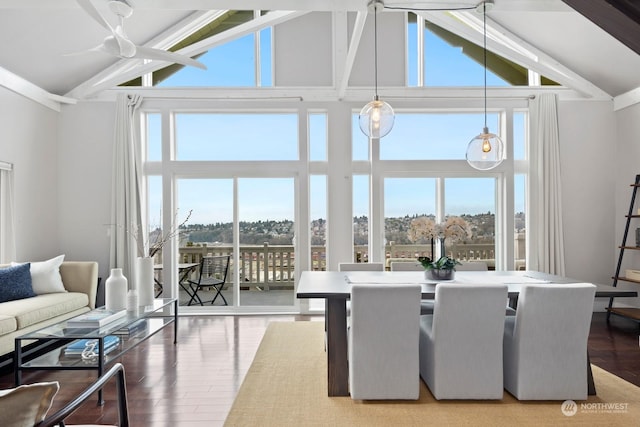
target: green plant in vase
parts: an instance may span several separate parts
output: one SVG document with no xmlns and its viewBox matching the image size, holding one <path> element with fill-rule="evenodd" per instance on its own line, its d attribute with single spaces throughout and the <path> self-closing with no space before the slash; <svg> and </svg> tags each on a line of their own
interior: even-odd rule
<svg viewBox="0 0 640 427">
<path fill-rule="evenodd" d="M 436 280 L 440 281 L 445 280 L 453 280 L 456 266 L 462 264 L 455 259 L 447 256 L 442 256 L 437 261 L 433 261 L 430 257 L 419 257 L 418 260 L 425 270 L 425 277 L 430 280 Z"/>
</svg>

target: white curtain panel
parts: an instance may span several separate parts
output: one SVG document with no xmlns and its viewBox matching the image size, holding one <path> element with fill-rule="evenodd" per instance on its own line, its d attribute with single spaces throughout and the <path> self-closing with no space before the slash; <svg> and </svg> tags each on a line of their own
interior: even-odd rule
<svg viewBox="0 0 640 427">
<path fill-rule="evenodd" d="M 140 193 L 141 189 L 141 163 L 139 122 L 137 118 L 137 110 L 143 100 L 137 95 L 118 94 L 116 102 L 116 114 L 114 136 L 111 216 L 110 255 L 110 268 L 122 268 L 124 276 L 129 279 L 129 283 L 133 283 L 135 260 L 138 255 L 138 242 L 143 242 Z"/>
<path fill-rule="evenodd" d="M 538 203 L 534 205 L 537 209 L 538 229 L 538 271 L 565 276 L 564 241 L 562 215 L 562 204 L 559 138 L 557 104 L 557 94 L 541 94 L 533 101 L 533 105 L 536 110 L 537 122 L 536 127 L 538 139 L 535 143 L 535 150 L 537 150 L 538 168 Z"/>
<path fill-rule="evenodd" d="M 14 211 L 13 188 L 13 168 L 11 164 L 0 162 L 0 263 L 9 263 L 15 259 Z"/>
</svg>

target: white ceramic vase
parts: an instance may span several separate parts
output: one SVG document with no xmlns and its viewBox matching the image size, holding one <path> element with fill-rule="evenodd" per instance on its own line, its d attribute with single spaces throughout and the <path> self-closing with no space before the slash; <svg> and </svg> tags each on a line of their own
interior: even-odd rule
<svg viewBox="0 0 640 427">
<path fill-rule="evenodd" d="M 107 310 L 116 310 L 114 311 L 122 310 L 127 308 L 127 295 L 128 283 L 127 279 L 123 274 L 121 268 L 112 268 L 110 275 L 105 282 L 105 305 Z"/>
<path fill-rule="evenodd" d="M 440 237 L 435 239 L 435 250 L 434 259 L 432 260 L 436 261 L 438 260 L 443 256 L 444 256 L 446 252 L 445 249 L 445 239 L 444 237 Z"/>
<path fill-rule="evenodd" d="M 138 257 L 136 264 L 136 284 L 138 296 L 138 302 L 140 306 L 145 306 L 152 305 L 155 298 L 154 291 L 154 269 L 153 258 L 149 257 Z"/>
<path fill-rule="evenodd" d="M 138 296 L 137 291 L 135 288 L 128 290 L 127 297 L 127 311 L 137 313 L 139 305 L 139 300 Z"/>
</svg>

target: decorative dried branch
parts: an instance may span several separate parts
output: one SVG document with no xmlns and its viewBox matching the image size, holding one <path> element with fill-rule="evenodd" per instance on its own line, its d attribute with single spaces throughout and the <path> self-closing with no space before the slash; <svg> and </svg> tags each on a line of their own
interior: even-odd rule
<svg viewBox="0 0 640 427">
<path fill-rule="evenodd" d="M 161 233 L 156 235 L 155 241 L 149 243 L 149 256 L 152 257 L 156 255 L 164 246 L 167 242 L 180 233 L 180 229 L 187 223 L 193 213 L 190 209 L 186 217 L 178 226 L 171 229 L 166 233 Z M 177 217 L 177 211 L 173 222 L 174 224 Z"/>
<path fill-rule="evenodd" d="M 152 257 L 158 253 L 165 245 L 169 241 L 180 233 L 180 229 L 188 222 L 192 214 L 192 210 L 189 211 L 185 219 L 177 226 L 171 228 L 168 232 L 164 233 L 158 227 L 158 231 L 153 241 L 145 241 L 139 224 L 133 224 L 129 227 L 125 227 L 118 224 L 110 224 L 113 228 L 114 226 L 122 229 L 135 240 L 138 254 L 139 257 L 145 257 L 145 248 L 147 245 L 149 249 L 148 256 Z M 172 224 L 176 223 L 178 213 L 176 212 Z"/>
</svg>

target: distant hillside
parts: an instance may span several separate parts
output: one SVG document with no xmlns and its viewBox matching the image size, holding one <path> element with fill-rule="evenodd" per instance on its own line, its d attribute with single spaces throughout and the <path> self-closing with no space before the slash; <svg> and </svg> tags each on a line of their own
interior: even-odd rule
<svg viewBox="0 0 640 427">
<path fill-rule="evenodd" d="M 294 237 L 294 221 L 286 220 L 281 221 L 268 220 L 255 222 L 239 222 L 241 244 L 256 244 L 291 245 Z M 233 240 L 233 228 L 232 223 L 218 223 L 214 224 L 189 224 L 181 228 L 181 242 L 231 244 Z M 470 225 L 472 232 L 469 242 L 492 241 L 495 234 L 495 217 L 493 213 L 488 212 L 484 214 L 470 215 L 461 215 Z M 408 237 L 408 232 L 412 220 L 420 215 L 386 218 L 385 237 L 388 243 L 392 241 L 398 244 L 410 244 Z M 354 243 L 358 245 L 366 244 L 368 236 L 368 218 L 363 216 L 353 218 Z M 325 219 L 317 219 L 312 221 L 311 228 L 311 234 L 312 245 L 323 245 L 325 241 L 327 223 Z M 515 225 L 516 231 L 524 231 L 525 223 L 524 213 L 516 214 Z M 434 219 L 433 215 L 429 216 Z"/>
</svg>

